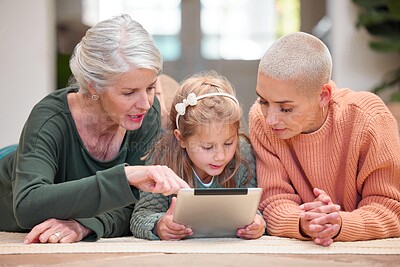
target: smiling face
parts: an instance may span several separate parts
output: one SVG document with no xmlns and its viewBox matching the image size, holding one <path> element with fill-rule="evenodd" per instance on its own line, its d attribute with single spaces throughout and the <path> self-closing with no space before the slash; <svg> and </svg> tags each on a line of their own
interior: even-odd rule
<svg viewBox="0 0 400 267">
<path fill-rule="evenodd" d="M 278 138 L 285 139 L 291 138 L 302 133 L 310 133 L 315 131 L 321 127 L 325 119 L 325 115 L 322 114 L 322 106 L 325 105 L 325 101 L 322 92 L 325 88 L 320 93 L 316 93 L 312 95 L 301 94 L 304 90 L 296 88 L 296 83 L 292 81 L 282 81 L 276 80 L 263 74 L 259 73 L 258 76 L 256 92 L 259 97 L 258 102 L 261 107 L 267 123 Z"/>
<path fill-rule="evenodd" d="M 181 147 L 185 148 L 189 157 L 193 163 L 193 167 L 196 172 L 203 182 L 208 182 L 211 177 L 221 174 L 224 169 L 234 156 L 238 142 L 238 131 L 236 126 L 231 124 L 217 123 L 210 123 L 212 124 L 196 126 L 196 133 L 184 140 L 180 140 Z M 178 136 L 178 142 L 180 139 Z"/>
<path fill-rule="evenodd" d="M 142 69 L 134 69 L 118 77 L 118 79 L 114 85 L 107 88 L 99 94 L 100 96 L 99 100 L 101 103 L 102 109 L 107 115 L 109 117 L 110 123 L 115 123 L 128 130 L 135 130 L 141 127 L 144 117 L 154 102 L 155 90 L 155 85 L 157 77 L 156 72 L 153 70 L 140 68 Z"/>
</svg>

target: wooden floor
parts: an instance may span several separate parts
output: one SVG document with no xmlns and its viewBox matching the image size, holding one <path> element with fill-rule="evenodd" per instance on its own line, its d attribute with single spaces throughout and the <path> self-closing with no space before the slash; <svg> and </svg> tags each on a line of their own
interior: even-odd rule
<svg viewBox="0 0 400 267">
<path fill-rule="evenodd" d="M 242 267 L 247 266 L 302 266 L 313 267 L 356 266 L 383 266 L 388 267 L 400 266 L 400 255 L 342 255 L 338 254 L 334 255 L 315 255 L 271 254 L 176 254 L 154 253 L 92 253 L 88 254 L 32 254 L 10 255 L 0 255 L 0 266 L 57 266 L 61 267 L 74 266 L 83 266 L 87 267 L 96 266 L 138 266 L 142 267 L 149 266 L 172 266 L 176 267 L 201 266 L 238 266 Z"/>
</svg>

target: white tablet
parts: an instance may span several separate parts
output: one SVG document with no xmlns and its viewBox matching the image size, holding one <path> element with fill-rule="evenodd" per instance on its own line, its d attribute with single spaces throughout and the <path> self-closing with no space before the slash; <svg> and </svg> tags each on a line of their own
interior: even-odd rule
<svg viewBox="0 0 400 267">
<path fill-rule="evenodd" d="M 178 192 L 176 205 L 174 213 L 174 221 L 189 227 L 194 231 L 192 237 L 235 237 L 237 229 L 245 226 L 251 224 L 254 220 L 262 192 L 262 188 L 227 188 L 219 189 L 211 188 L 203 189 L 182 189 Z"/>
</svg>

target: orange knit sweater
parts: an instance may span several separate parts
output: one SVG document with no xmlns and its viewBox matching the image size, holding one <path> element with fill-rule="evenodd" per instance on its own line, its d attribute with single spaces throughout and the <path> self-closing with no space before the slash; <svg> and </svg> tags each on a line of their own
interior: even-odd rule
<svg viewBox="0 0 400 267">
<path fill-rule="evenodd" d="M 400 236 L 400 140 L 396 121 L 379 97 L 369 92 L 354 92 L 348 89 L 338 89 L 332 82 L 333 96 L 329 106 L 328 118 L 320 129 L 310 134 L 301 134 L 290 139 L 282 140 L 277 138 L 266 123 L 258 103 L 254 104 L 250 111 L 250 136 L 256 156 L 258 185 L 264 189 L 259 208 L 262 212 L 267 223 L 267 230 L 269 234 L 278 236 L 305 239 L 299 232 L 299 204 L 315 200 L 312 190 L 316 187 L 325 191 L 332 199 L 334 203 L 341 206 L 342 227 L 335 241 L 349 241 L 375 239 Z"/>
</svg>

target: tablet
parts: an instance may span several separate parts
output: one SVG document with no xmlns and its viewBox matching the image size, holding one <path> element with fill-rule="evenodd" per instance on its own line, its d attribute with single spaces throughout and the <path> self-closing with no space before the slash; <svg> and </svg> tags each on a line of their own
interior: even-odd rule
<svg viewBox="0 0 400 267">
<path fill-rule="evenodd" d="M 194 231 L 192 237 L 236 237 L 236 230 L 245 226 L 251 224 L 254 220 L 262 192 L 261 188 L 204 188 L 198 189 L 182 189 L 178 192 L 176 204 L 173 217 L 174 221 L 189 227 Z"/>
</svg>

